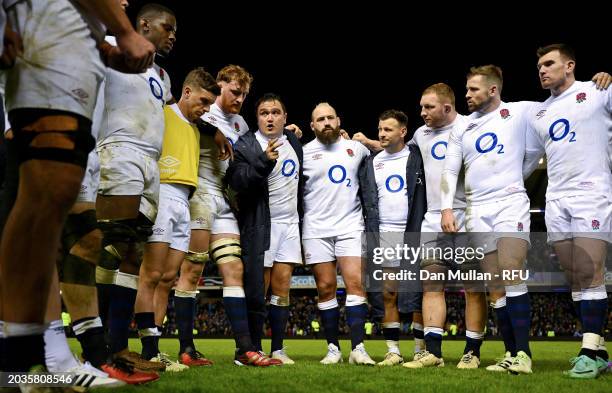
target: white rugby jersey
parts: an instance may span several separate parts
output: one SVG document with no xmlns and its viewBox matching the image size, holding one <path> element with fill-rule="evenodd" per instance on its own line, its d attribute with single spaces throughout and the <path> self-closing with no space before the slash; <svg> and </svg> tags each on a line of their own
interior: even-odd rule
<svg viewBox="0 0 612 393">
<path fill-rule="evenodd" d="M 299 215 L 297 210 L 298 194 L 299 170 L 299 161 L 297 155 L 285 135 L 281 135 L 278 140 L 284 143 L 277 150 L 279 156 L 272 171 L 268 176 L 269 202 L 270 214 L 271 222 L 288 224 L 295 223 L 299 223 Z M 267 149 L 269 139 L 258 130 L 255 135 L 263 151 Z"/>
<path fill-rule="evenodd" d="M 169 77 L 163 69 L 155 64 L 145 72 L 138 74 L 125 74 L 107 67 L 105 76 L 104 105 L 98 138 L 98 147 L 111 143 L 127 142 L 141 151 L 157 160 L 161 152 L 165 125 L 163 107 L 172 97 Z M 107 37 L 106 41 L 115 46 L 116 42 L 114 37 Z"/>
<path fill-rule="evenodd" d="M 593 82 L 584 82 L 576 81 L 564 92 L 558 96 L 552 96 L 538 106 L 529 117 L 529 128 L 527 136 L 527 149 L 530 151 L 539 150 L 542 154 L 545 150 L 547 160 L 548 184 L 546 195 L 547 201 L 570 196 L 589 194 L 612 195 L 610 146 L 612 135 L 612 88 L 602 91 L 598 90 Z"/>
<path fill-rule="evenodd" d="M 409 197 L 407 193 L 406 167 L 410 151 L 407 145 L 402 150 L 396 153 L 390 154 L 384 150 L 375 156 L 373 160 L 374 173 L 378 194 L 379 222 L 379 230 L 382 232 L 404 232 L 407 222 Z"/>
<path fill-rule="evenodd" d="M 198 173 L 199 180 L 198 191 L 203 193 L 221 196 L 223 196 L 223 178 L 229 165 L 228 160 L 222 161 L 218 160 L 218 150 L 214 142 L 214 137 L 209 135 L 201 135 L 200 152 L 200 159 Z M 242 116 L 235 114 L 227 114 L 215 103 L 210 106 L 210 111 L 203 115 L 202 119 L 214 126 L 222 132 L 232 145 L 236 143 L 240 136 L 244 135 L 249 129 Z"/>
<path fill-rule="evenodd" d="M 465 194 L 467 203 L 476 205 L 504 199 L 514 194 L 526 192 L 524 185 L 522 168 L 525 155 L 526 122 L 528 113 L 534 106 L 534 102 L 524 102 L 507 103 L 503 102 L 494 111 L 484 114 L 475 112 L 468 116 L 464 130 L 452 130 L 449 139 L 441 188 L 441 210 L 452 208 L 457 176 L 463 163 L 465 174 Z"/>
<path fill-rule="evenodd" d="M 450 134 L 455 128 L 459 133 L 465 128 L 467 116 L 457 114 L 455 120 L 450 124 L 446 126 L 437 128 L 431 128 L 425 125 L 418 128 L 409 144 L 414 144 L 418 146 L 422 156 L 424 165 L 427 195 L 427 208 L 428 212 L 440 212 L 440 187 L 442 174 L 444 167 L 444 162 Z M 459 177 L 458 180 L 453 205 L 453 209 L 464 209 L 466 205 L 464 190 L 464 184 L 463 177 Z"/>
<path fill-rule="evenodd" d="M 359 187 L 358 176 L 359 165 L 370 153 L 361 143 L 339 137 L 337 141 L 329 145 L 323 144 L 316 139 L 310 142 L 304 146 L 304 164 L 303 173 L 305 177 L 304 202 L 304 213 L 302 238 L 307 239 L 337 236 L 363 230 L 364 226 L 361 205 L 358 194 Z"/>
</svg>

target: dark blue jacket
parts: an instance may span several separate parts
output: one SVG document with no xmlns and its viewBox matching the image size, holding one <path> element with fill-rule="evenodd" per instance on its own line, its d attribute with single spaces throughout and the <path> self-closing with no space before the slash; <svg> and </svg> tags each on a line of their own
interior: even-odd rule
<svg viewBox="0 0 612 393">
<path fill-rule="evenodd" d="M 409 205 L 407 221 L 405 229 L 404 242 L 412 247 L 419 247 L 421 226 L 427 207 L 425 177 L 422 157 L 418 147 L 414 145 L 408 145 L 410 152 L 406 168 L 406 184 Z M 367 255 L 366 274 L 370 276 L 375 267 L 371 262 L 374 248 L 379 247 L 379 223 L 378 190 L 375 177 L 373 162 L 376 154 L 371 154 L 362 164 L 359 171 L 360 195 L 365 222 L 365 234 Z M 400 282 L 398 305 L 401 313 L 410 313 L 421 309 L 420 303 L 421 299 L 420 287 L 416 290 L 415 282 L 405 282 Z M 382 296 L 382 283 L 373 281 L 368 284 L 368 299 L 373 308 L 374 316 L 381 317 L 384 313 L 384 308 Z M 419 266 L 410 266 L 418 270 Z"/>
<path fill-rule="evenodd" d="M 277 161 L 269 161 L 255 136 L 254 132 L 249 132 L 239 138 L 234 147 L 234 158 L 226 172 L 225 181 L 236 194 L 235 213 L 239 226 L 241 239 L 242 257 L 244 265 L 244 288 L 250 312 L 265 312 L 264 275 L 264 252 L 270 248 L 271 226 L 268 183 L 268 178 Z M 293 132 L 285 130 L 284 134 L 297 155 L 299 163 L 298 206 L 298 211 L 301 221 L 302 215 L 303 178 L 302 174 L 303 160 L 303 152 L 301 144 Z"/>
</svg>

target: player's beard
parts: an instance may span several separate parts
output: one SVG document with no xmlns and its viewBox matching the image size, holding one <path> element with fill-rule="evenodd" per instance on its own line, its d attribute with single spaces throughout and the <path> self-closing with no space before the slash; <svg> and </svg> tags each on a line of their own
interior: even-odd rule
<svg viewBox="0 0 612 393">
<path fill-rule="evenodd" d="M 339 138 L 340 134 L 340 125 L 335 128 L 326 128 L 321 131 L 319 131 L 315 133 L 318 140 L 322 143 L 328 145 L 334 143 Z M 325 132 L 329 130 L 330 130 L 331 129 L 331 132 Z"/>
</svg>

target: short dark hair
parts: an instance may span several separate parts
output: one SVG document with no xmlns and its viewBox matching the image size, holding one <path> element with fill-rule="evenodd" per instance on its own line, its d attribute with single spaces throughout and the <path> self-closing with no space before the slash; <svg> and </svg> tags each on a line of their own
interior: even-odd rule
<svg viewBox="0 0 612 393">
<path fill-rule="evenodd" d="M 502 90 L 503 84 L 503 74 L 501 68 L 494 65 L 490 64 L 486 65 L 477 67 L 471 67 L 469 72 L 467 76 L 468 79 L 478 75 L 480 75 L 487 79 L 489 83 L 497 85 L 500 95 Z"/>
<path fill-rule="evenodd" d="M 408 123 L 408 117 L 403 111 L 392 109 L 384 111 L 379 117 L 380 122 L 381 121 L 389 119 L 394 119 L 403 127 L 407 127 Z"/>
<path fill-rule="evenodd" d="M 166 13 L 175 16 L 175 12 L 167 7 L 157 3 L 148 3 L 141 8 L 137 14 L 136 19 L 138 21 L 143 18 L 145 18 L 153 16 L 157 16 L 163 13 Z"/>
<path fill-rule="evenodd" d="M 568 45 L 563 43 L 558 43 L 556 44 L 552 44 L 542 47 L 538 48 L 536 53 L 538 58 L 539 58 L 549 53 L 554 51 L 558 51 L 564 57 L 573 61 L 576 61 L 576 58 L 574 49 Z"/>
<path fill-rule="evenodd" d="M 274 93 L 266 93 L 256 101 L 255 105 L 255 109 L 256 115 L 257 116 L 259 106 L 263 103 L 266 102 L 271 102 L 275 101 L 279 102 L 282 108 L 284 113 L 287 113 L 286 108 L 280 96 Z"/>
<path fill-rule="evenodd" d="M 217 96 L 221 94 L 221 90 L 220 87 L 213 76 L 202 67 L 197 67 L 188 73 L 183 83 L 183 88 L 186 86 L 195 87 L 199 87 Z"/>
</svg>

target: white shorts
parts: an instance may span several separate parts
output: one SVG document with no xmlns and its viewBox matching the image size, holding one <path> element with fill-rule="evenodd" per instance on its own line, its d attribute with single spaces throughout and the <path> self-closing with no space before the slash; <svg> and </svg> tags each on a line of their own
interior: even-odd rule
<svg viewBox="0 0 612 393">
<path fill-rule="evenodd" d="M 497 239 L 501 237 L 510 237 L 522 239 L 526 241 L 530 244 L 530 238 L 529 234 L 530 228 L 529 198 L 524 194 L 516 194 L 507 198 L 489 203 L 468 206 L 466 209 L 465 220 L 466 231 L 475 233 L 475 236 L 470 236 L 471 240 L 478 246 L 483 246 L 486 253 L 497 250 Z"/>
<path fill-rule="evenodd" d="M 155 223 L 152 229 L 153 233 L 148 239 L 148 242 L 159 242 L 168 243 L 172 249 L 180 251 L 187 252 L 189 247 L 190 235 L 190 221 L 188 197 L 190 192 L 187 186 L 170 184 L 160 184 L 159 209 Z"/>
<path fill-rule="evenodd" d="M 97 151 L 93 150 L 88 154 L 87 168 L 86 166 L 84 177 L 81 183 L 81 187 L 77 198 L 77 202 L 86 202 L 95 203 L 97 194 L 100 176 L 100 165 Z"/>
<path fill-rule="evenodd" d="M 557 199 L 546 202 L 545 219 L 549 242 L 553 242 L 578 237 L 594 238 L 604 240 L 611 242 L 610 235 L 612 231 L 612 198 L 602 195 L 579 195 Z"/>
<path fill-rule="evenodd" d="M 270 249 L 264 252 L 264 267 L 272 267 L 274 262 L 302 264 L 299 223 L 288 224 L 271 222 L 271 230 Z"/>
<path fill-rule="evenodd" d="M 420 244 L 425 247 L 455 247 L 457 242 L 454 240 L 458 235 L 444 234 L 441 227 L 441 212 L 427 212 L 424 217 L 421 228 L 421 237 Z M 458 225 L 458 232 L 462 233 L 466 231 L 465 226 L 465 210 L 461 209 L 453 209 L 453 212 Z"/>
<path fill-rule="evenodd" d="M 13 27 L 21 37 L 24 44 L 23 56 L 18 57 L 14 66 L 7 71 L 6 102 L 8 111 L 19 108 L 39 108 L 60 110 L 78 114 L 92 120 L 99 85 L 103 78 L 105 70 L 90 29 L 79 12 L 69 0 L 47 0 L 43 1 L 23 0 L 8 9 L 7 16 Z"/>
<path fill-rule="evenodd" d="M 213 234 L 229 233 L 230 234 L 240 235 L 240 233 L 237 221 L 228 203 L 224 197 L 216 195 L 196 192 L 190 200 L 191 230 L 209 230 Z"/>
<path fill-rule="evenodd" d="M 334 261 L 339 257 L 347 256 L 362 257 L 362 231 L 336 236 L 323 238 L 307 239 L 303 239 L 302 243 L 304 251 L 305 263 L 307 265 Z"/>
<path fill-rule="evenodd" d="M 158 206 L 160 181 L 158 164 L 156 160 L 143 152 L 121 143 L 115 143 L 102 146 L 98 149 L 100 164 L 100 180 L 98 194 L 106 196 L 119 195 L 127 196 L 132 195 L 141 195 L 139 211 L 153 223 L 156 221 Z"/>
</svg>

